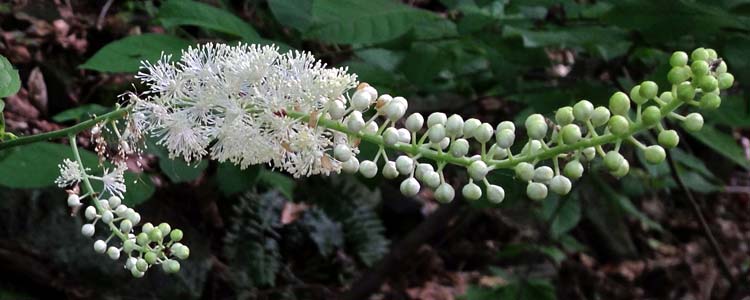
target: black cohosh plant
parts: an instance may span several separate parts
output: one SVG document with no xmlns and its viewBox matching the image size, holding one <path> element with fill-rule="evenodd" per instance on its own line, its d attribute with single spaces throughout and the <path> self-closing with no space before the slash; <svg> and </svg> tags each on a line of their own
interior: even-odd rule
<svg viewBox="0 0 750 300">
<path fill-rule="evenodd" d="M 87 237 L 95 236 L 97 223 L 103 223 L 106 239 L 94 242 L 94 250 L 117 260 L 123 252 L 127 257 L 126 267 L 138 278 L 152 266 L 160 264 L 166 272 L 178 272 L 180 265 L 178 261 L 189 257 L 189 248 L 181 243 L 182 232 L 165 223 L 155 226 L 149 223 L 140 225 L 140 215 L 121 203 L 126 157 L 141 154 L 144 137 L 151 136 L 175 158 L 179 157 L 189 162 L 205 158 L 231 162 L 243 168 L 256 164 L 266 164 L 297 177 L 344 172 L 371 178 L 379 174 L 388 179 L 400 179 L 400 191 L 407 196 L 416 196 L 423 186 L 434 190 L 434 197 L 442 203 L 455 199 L 457 187 L 466 200 L 475 200 L 485 195 L 491 203 L 501 203 L 505 197 L 504 188 L 488 180 L 488 174 L 503 169 L 513 169 L 517 179 L 527 183 L 526 196 L 541 202 L 550 192 L 564 196 L 571 191 L 572 182 L 581 177 L 588 162 L 600 157 L 609 172 L 617 178 L 628 174 L 631 165 L 619 152 L 623 142 L 632 144 L 644 153 L 647 162 L 657 164 L 666 158 L 665 148 L 675 148 L 679 141 L 676 131 L 664 127 L 664 118 L 679 120 L 686 130 L 697 131 L 704 125 L 701 113 L 678 114 L 683 106 L 714 110 L 721 104 L 720 91 L 732 86 L 734 79 L 723 60 L 711 49 L 698 48 L 690 54 L 678 51 L 670 57 L 669 87 L 660 87 L 652 81 L 644 81 L 626 93 L 617 92 L 612 95 L 607 106 L 596 107 L 586 99 L 558 109 L 553 116 L 531 115 L 520 126 L 507 121 L 494 125 L 476 119 L 436 112 L 426 117 L 418 113 L 407 114 L 409 102 L 403 97 L 382 94 L 343 69 L 328 68 L 308 53 L 290 52 L 282 54 L 272 46 L 206 44 L 184 51 L 180 60 L 173 62 L 168 55 L 154 63 L 146 62 L 137 77 L 150 88 L 142 95 L 129 93 L 124 105 L 109 113 L 60 131 L 0 141 L 0 149 L 68 135 L 77 160 L 66 160 L 60 166 L 59 186 L 69 188 L 68 205 L 77 209 L 85 197 L 93 204 L 83 211 L 90 222 L 80 230 Z M 76 133 L 90 129 L 100 157 L 108 159 L 116 167 L 100 176 L 91 175 L 77 153 Z M 455 187 L 446 181 L 443 170 L 449 165 L 466 169 L 469 179 L 463 186 Z M 658 131 L 658 144 L 646 145 L 635 136 L 647 130 Z M 363 157 L 358 148 L 362 140 L 377 145 L 379 149 L 374 157 Z M 109 156 L 105 136 L 114 137 L 116 153 Z M 104 187 L 100 192 L 93 189 L 90 180 L 102 181 Z M 386 148 L 401 154 L 390 158 Z"/>
</svg>

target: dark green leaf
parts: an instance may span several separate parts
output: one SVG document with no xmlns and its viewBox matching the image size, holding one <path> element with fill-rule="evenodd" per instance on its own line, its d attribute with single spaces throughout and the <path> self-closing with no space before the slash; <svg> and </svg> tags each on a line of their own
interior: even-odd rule
<svg viewBox="0 0 750 300">
<path fill-rule="evenodd" d="M 743 149 L 739 146 L 731 136 L 718 130 L 714 127 L 709 125 L 705 125 L 700 132 L 689 132 L 690 135 L 719 154 L 730 160 L 743 168 L 750 170 L 750 163 L 745 156 Z"/>
<path fill-rule="evenodd" d="M 190 43 L 189 41 L 168 35 L 156 34 L 144 34 L 126 37 L 108 44 L 94 54 L 94 56 L 87 60 L 80 68 L 89 69 L 104 72 L 134 72 L 139 70 L 142 61 L 147 61 L 154 62 L 159 59 L 162 53 L 179 56 L 181 49 L 187 48 Z"/>
<path fill-rule="evenodd" d="M 171 0 L 160 7 L 158 17 L 166 27 L 171 27 L 185 25 L 192 25 L 236 36 L 241 38 L 246 41 L 258 41 L 260 37 L 253 27 L 237 16 L 225 10 L 206 4 L 189 0 Z"/>
<path fill-rule="evenodd" d="M 59 113 L 51 118 L 56 122 L 62 122 L 73 121 L 80 122 L 80 121 L 91 117 L 95 115 L 101 115 L 110 111 L 112 109 L 98 104 L 86 104 L 84 105 L 78 106 L 64 111 Z"/>
<path fill-rule="evenodd" d="M 249 190 L 254 187 L 257 181 L 260 170 L 261 171 L 262 167 L 256 165 L 250 166 L 244 170 L 233 164 L 229 163 L 221 163 L 218 167 L 216 177 L 216 181 L 220 191 L 225 195 L 230 195 Z"/>
<path fill-rule="evenodd" d="M 310 237 L 315 243 L 319 252 L 323 256 L 329 256 L 337 248 L 343 246 L 343 232 L 340 224 L 333 221 L 321 210 L 316 208 L 311 209 L 306 211 L 300 220 L 301 224 L 309 231 Z"/>
<path fill-rule="evenodd" d="M 202 160 L 196 163 L 187 164 L 186 162 L 180 159 L 168 159 L 160 158 L 159 163 L 160 169 L 171 181 L 176 183 L 193 181 L 199 177 L 208 166 L 208 161 Z"/>
<path fill-rule="evenodd" d="M 568 196 L 561 199 L 557 197 L 548 199 L 545 203 L 545 207 L 551 207 L 551 209 L 545 209 L 545 216 L 550 225 L 550 234 L 553 239 L 558 239 L 561 235 L 566 233 L 575 227 L 581 219 L 581 211 L 580 202 L 577 193 L 573 193 Z"/>
<path fill-rule="evenodd" d="M 13 95 L 20 89 L 21 83 L 18 71 L 12 65 L 4 56 L 0 55 L 0 98 L 7 97 Z"/>
<path fill-rule="evenodd" d="M 259 184 L 261 184 L 270 187 L 279 191 L 288 199 L 292 199 L 294 190 L 295 184 L 294 180 L 283 174 L 266 169 L 262 168 L 258 174 L 257 180 Z"/>
<path fill-rule="evenodd" d="M 313 1 L 307 0 L 269 0 L 268 2 L 269 6 L 277 21 L 284 25 L 298 30 L 302 32 L 306 31 L 310 26 L 312 22 L 312 9 Z"/>
</svg>

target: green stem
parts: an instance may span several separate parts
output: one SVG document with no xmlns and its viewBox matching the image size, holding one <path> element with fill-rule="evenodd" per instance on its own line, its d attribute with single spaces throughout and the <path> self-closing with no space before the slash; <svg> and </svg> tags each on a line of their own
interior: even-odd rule
<svg viewBox="0 0 750 300">
<path fill-rule="evenodd" d="M 72 135 L 74 135 L 85 130 L 93 127 L 102 122 L 123 118 L 129 111 L 131 107 L 127 107 L 119 108 L 113 111 L 80 123 L 70 127 L 54 131 L 32 135 L 19 137 L 8 141 L 0 142 L 0 150 L 23 145 L 59 138 L 63 138 Z"/>
</svg>

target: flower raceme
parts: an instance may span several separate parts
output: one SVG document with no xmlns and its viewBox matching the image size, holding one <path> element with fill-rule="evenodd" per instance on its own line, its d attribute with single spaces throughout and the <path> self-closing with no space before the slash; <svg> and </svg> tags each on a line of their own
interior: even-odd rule
<svg viewBox="0 0 750 300">
<path fill-rule="evenodd" d="M 713 49 L 698 48 L 690 54 L 679 51 L 671 55 L 668 79 L 672 87 L 662 90 L 652 81 L 642 82 L 627 93 L 619 92 L 612 95 L 607 106 L 596 107 L 586 100 L 558 109 L 550 119 L 537 113 L 529 116 L 518 131 L 516 124 L 507 121 L 494 125 L 476 119 L 436 112 L 425 117 L 418 113 L 407 114 L 409 103 L 404 97 L 381 94 L 367 83 L 358 83 L 355 75 L 342 68 L 329 68 L 309 54 L 295 51 L 282 54 L 273 46 L 207 44 L 187 49 L 176 62 L 166 55 L 154 63 L 146 62 L 137 76 L 150 89 L 141 97 L 131 93 L 126 133 L 120 136 L 120 153 L 135 153 L 139 139 L 146 135 L 154 138 L 169 151 L 171 157 L 179 157 L 189 162 L 207 157 L 221 162 L 228 161 L 243 168 L 256 164 L 267 164 L 297 177 L 344 172 L 371 178 L 379 174 L 388 179 L 403 177 L 399 188 L 405 196 L 416 196 L 423 186 L 433 189 L 436 201 L 451 202 L 456 196 L 455 187 L 446 180 L 442 170 L 450 164 L 467 170 L 468 180 L 459 191 L 469 201 L 484 196 L 493 203 L 503 202 L 505 190 L 488 180 L 488 174 L 501 169 L 513 169 L 518 180 L 527 182 L 526 195 L 533 200 L 542 200 L 552 193 L 563 195 L 571 191 L 573 181 L 581 177 L 588 162 L 600 156 L 611 175 L 622 177 L 628 173 L 630 164 L 619 152 L 622 142 L 632 143 L 643 152 L 647 162 L 657 164 L 666 158 L 665 148 L 676 147 L 679 139 L 676 131 L 664 128 L 663 118 L 677 119 L 688 130 L 701 130 L 703 117 L 695 111 L 684 116 L 675 112 L 681 105 L 713 110 L 721 104 L 720 91 L 732 87 L 733 79 L 726 65 Z M 88 236 L 94 234 L 93 226 L 99 218 L 123 239 L 125 245 L 112 251 L 112 258 L 123 249 L 130 257 L 126 265 L 138 277 L 151 265 L 161 263 L 167 271 L 179 270 L 179 263 L 166 255 L 164 249 L 181 260 L 187 256 L 187 247 L 177 242 L 183 237 L 164 224 L 155 227 L 147 223 L 137 235 L 129 233 L 138 223 L 128 209 L 107 201 L 94 200 L 95 207 L 86 208 L 86 216 L 95 221 L 83 233 Z M 60 185 L 65 186 L 88 180 L 85 169 L 71 160 L 61 163 Z M 635 134 L 651 129 L 658 131 L 658 144 L 646 146 L 635 138 Z M 373 158 L 360 157 L 358 146 L 363 141 L 378 145 L 379 149 Z M 385 149 L 395 150 L 399 155 L 391 161 Z M 103 191 L 113 197 L 122 197 L 115 189 Z M 106 245 L 96 241 L 95 250 L 102 252 Z M 169 234 L 172 241 L 163 244 L 162 238 Z"/>
</svg>

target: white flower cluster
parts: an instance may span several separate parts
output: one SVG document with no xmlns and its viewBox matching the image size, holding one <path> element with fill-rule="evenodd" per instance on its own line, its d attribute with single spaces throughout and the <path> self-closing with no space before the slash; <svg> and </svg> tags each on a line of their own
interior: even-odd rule
<svg viewBox="0 0 750 300">
<path fill-rule="evenodd" d="M 135 97 L 133 119 L 139 131 L 156 136 L 159 144 L 164 145 L 173 157 L 181 157 L 189 162 L 207 156 L 219 161 L 229 161 L 244 168 L 254 164 L 268 163 L 299 177 L 340 171 L 341 164 L 327 154 L 336 144 L 347 143 L 347 136 L 333 133 L 326 128 L 313 126 L 298 119 L 287 116 L 288 110 L 321 116 L 325 115 L 328 108 L 347 101 L 346 91 L 356 86 L 356 76 L 346 73 L 346 69 L 328 68 L 308 53 L 300 52 L 279 53 L 277 47 L 240 44 L 236 46 L 209 43 L 184 51 L 179 61 L 173 62 L 168 55 L 153 64 L 146 62 L 137 77 L 150 88 L 145 99 Z"/>
</svg>

